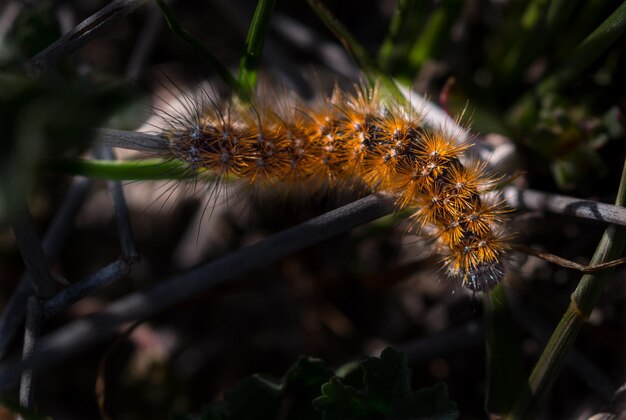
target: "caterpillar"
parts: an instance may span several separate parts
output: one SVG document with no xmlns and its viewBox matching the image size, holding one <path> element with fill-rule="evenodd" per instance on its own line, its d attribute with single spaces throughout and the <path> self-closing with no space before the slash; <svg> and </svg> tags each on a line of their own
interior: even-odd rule
<svg viewBox="0 0 626 420">
<path fill-rule="evenodd" d="M 302 187 L 314 189 L 323 186 L 340 188 L 359 183 L 374 192 L 384 192 L 393 196 L 398 209 L 415 209 L 410 217 L 412 230 L 429 234 L 442 256 L 442 267 L 448 276 L 473 293 L 490 291 L 503 280 L 505 273 L 503 259 L 509 250 L 509 238 L 504 228 L 508 210 L 495 189 L 498 178 L 487 173 L 485 162 L 465 156 L 469 143 L 444 127 L 432 127 L 425 123 L 423 113 L 381 92 L 377 85 L 371 86 L 361 83 L 354 86 L 353 91 L 347 92 L 336 87 L 330 96 L 314 105 L 306 105 L 298 101 L 274 101 L 262 97 L 248 105 L 231 100 L 220 103 L 208 94 L 201 99 L 185 97 L 185 111 L 178 115 L 167 114 L 162 134 L 168 141 L 168 157 L 178 158 L 194 173 L 203 172 L 240 179 L 251 184 L 279 185 L 288 189 Z"/>
</svg>

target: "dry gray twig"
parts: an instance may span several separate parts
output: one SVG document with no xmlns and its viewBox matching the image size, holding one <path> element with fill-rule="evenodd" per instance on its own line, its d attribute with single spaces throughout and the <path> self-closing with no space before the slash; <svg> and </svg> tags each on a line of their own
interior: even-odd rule
<svg viewBox="0 0 626 420">
<path fill-rule="evenodd" d="M 158 135 L 110 129 L 97 129 L 94 141 L 94 145 L 101 145 L 111 147 L 116 147 L 133 150 L 141 151 L 145 151 L 153 153 L 166 152 L 168 149 L 169 142 L 164 138 Z"/>
<path fill-rule="evenodd" d="M 546 211 L 559 214 L 565 214 L 587 219 L 620 225 L 626 225 L 626 208 L 608 204 L 538 191 L 529 189 L 525 190 L 520 190 L 512 187 L 504 188 L 504 196 L 509 206 L 518 209 L 525 209 Z"/>
<path fill-rule="evenodd" d="M 55 293 L 56 287 L 44 252 L 35 229 L 28 205 L 24 200 L 12 223 L 13 230 L 15 234 L 16 241 L 25 264 L 35 295 L 41 298 L 46 298 L 51 296 Z"/>
<path fill-rule="evenodd" d="M 44 72 L 58 61 L 62 57 L 76 50 L 118 21 L 130 13 L 143 4 L 147 0 L 113 0 L 103 8 L 86 19 L 79 24 L 72 30 L 60 38 L 26 63 L 25 67 L 28 73 L 32 75 L 37 75 Z"/>
<path fill-rule="evenodd" d="M 118 326 L 124 323 L 145 318 L 157 313 L 174 304 L 183 301 L 215 286 L 232 281 L 242 274 L 275 262 L 302 249 L 390 213 L 394 209 L 391 200 L 379 195 L 371 195 L 303 223 L 271 236 L 257 243 L 244 247 L 217 260 L 209 262 L 173 277 L 152 288 L 130 294 L 112 303 L 103 311 L 95 315 L 74 322 L 52 333 L 40 341 L 32 357 L 25 361 L 9 360 L 0 365 L 0 390 L 5 390 L 16 382 L 24 369 L 40 369 L 65 359 L 94 343 L 108 338 L 115 334 Z"/>
<path fill-rule="evenodd" d="M 74 221 L 91 187 L 93 181 L 86 178 L 78 178 L 73 184 L 66 196 L 61 207 L 52 221 L 42 240 L 42 246 L 48 262 L 55 260 L 70 234 Z M 5 357 L 10 343 L 22 327 L 28 299 L 34 293 L 27 273 L 22 277 L 0 317 L 0 360 Z"/>
</svg>

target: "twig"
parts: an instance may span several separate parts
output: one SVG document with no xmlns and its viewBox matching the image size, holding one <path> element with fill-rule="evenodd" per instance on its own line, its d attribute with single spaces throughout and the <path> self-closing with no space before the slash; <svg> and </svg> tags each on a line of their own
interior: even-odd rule
<svg viewBox="0 0 626 420">
<path fill-rule="evenodd" d="M 626 257 L 603 263 L 590 265 L 583 265 L 549 253 L 544 251 L 521 245 L 515 245 L 513 249 L 520 252 L 540 258 L 563 267 L 577 270 L 584 273 L 589 273 L 604 270 L 609 268 L 613 268 L 626 263 Z"/>
<path fill-rule="evenodd" d="M 31 357 L 35 351 L 37 341 L 40 335 L 42 321 L 41 310 L 41 300 L 35 296 L 31 296 L 28 301 L 22 358 L 25 360 Z M 25 370 L 22 374 L 20 385 L 20 404 L 24 407 L 29 409 L 33 407 L 35 392 L 35 386 L 33 370 Z"/>
<path fill-rule="evenodd" d="M 218 260 L 209 262 L 173 277 L 150 289 L 136 292 L 119 299 L 111 304 L 103 311 L 93 316 L 76 321 L 58 330 L 41 340 L 33 356 L 26 361 L 10 360 L 0 365 L 0 390 L 5 390 L 18 380 L 20 373 L 27 368 L 39 369 L 53 364 L 65 359 L 86 347 L 110 337 L 114 334 L 118 325 L 148 317 L 174 304 L 190 298 L 201 292 L 233 280 L 245 273 L 272 263 L 302 249 L 390 213 L 393 209 L 391 200 L 379 195 L 371 195 L 315 218 L 309 221 L 271 236 L 259 242 L 240 249 Z"/>
<path fill-rule="evenodd" d="M 58 254 L 65 243 L 70 232 L 76 216 L 82 205 L 92 184 L 90 179 L 82 178 L 75 181 L 66 196 L 61 207 L 52 221 L 42 241 L 42 246 L 48 262 L 55 260 Z M 5 357 L 8 347 L 22 325 L 28 298 L 32 295 L 33 291 L 28 275 L 24 274 L 6 306 L 0 318 L 0 360 Z"/>
<path fill-rule="evenodd" d="M 102 288 L 126 276 L 130 271 L 130 265 L 125 259 L 120 259 L 104 267 L 95 273 L 82 280 L 71 285 L 59 292 L 43 304 L 43 314 L 44 318 L 49 318 L 59 313 L 74 303 Z"/>
<path fill-rule="evenodd" d="M 28 73 L 32 75 L 39 75 L 55 64 L 60 58 L 76 50 L 84 45 L 89 41 L 143 4 L 147 0 L 113 0 L 103 8 L 86 19 L 79 24 L 71 31 L 60 38 L 26 63 L 25 67 Z"/>
<path fill-rule="evenodd" d="M 599 221 L 626 226 L 626 208 L 618 206 L 586 200 L 532 190 L 520 190 L 512 187 L 504 188 L 504 196 L 508 205 L 514 208 L 521 209 L 540 210 L 560 214 L 566 214 L 575 216 L 581 218 Z"/>
<path fill-rule="evenodd" d="M 115 214 L 118 233 L 123 259 L 127 262 L 131 264 L 139 260 L 139 254 L 137 250 L 132 228 L 128 209 L 124 195 L 121 182 L 119 181 L 110 181 L 107 183 L 111 193 Z M 97 147 L 94 151 L 94 157 L 112 160 L 116 158 L 110 147 Z"/>
<path fill-rule="evenodd" d="M 52 296 L 56 289 L 52 275 L 46 258 L 34 226 L 31 214 L 25 201 L 23 201 L 21 207 L 18 211 L 12 224 L 18 246 L 26 267 L 31 283 L 36 295 L 41 298 L 46 298 Z"/>
<path fill-rule="evenodd" d="M 97 129 L 94 141 L 94 145 L 102 145 L 112 147 L 118 147 L 133 150 L 150 152 L 155 153 L 164 152 L 168 150 L 169 142 L 164 138 L 160 136 L 152 134 L 124 131 L 111 129 Z"/>
</svg>

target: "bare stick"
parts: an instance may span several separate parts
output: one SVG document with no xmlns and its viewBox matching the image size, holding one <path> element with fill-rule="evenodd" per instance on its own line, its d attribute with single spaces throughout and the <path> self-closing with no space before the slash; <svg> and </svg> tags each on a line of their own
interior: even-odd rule
<svg viewBox="0 0 626 420">
<path fill-rule="evenodd" d="M 521 209 L 541 210 L 559 214 L 566 214 L 575 216 L 581 218 L 588 219 L 626 226 L 626 208 L 608 204 L 548 193 L 532 190 L 521 190 L 511 187 L 504 189 L 504 195 L 507 202 L 511 207 Z"/>
<path fill-rule="evenodd" d="M 133 233 L 128 209 L 121 182 L 117 181 L 109 181 L 108 185 L 111 195 L 115 212 L 117 229 L 121 247 L 123 259 L 130 263 L 138 261 L 139 257 Z M 93 151 L 96 158 L 114 160 L 115 156 L 110 147 L 100 146 Z"/>
<path fill-rule="evenodd" d="M 59 362 L 95 343 L 113 336 L 119 325 L 137 320 L 144 319 L 174 304 L 190 298 L 206 290 L 234 280 L 242 274 L 275 262 L 288 255 L 341 233 L 390 213 L 393 209 L 392 200 L 379 195 L 371 195 L 304 223 L 271 236 L 259 242 L 242 248 L 224 257 L 175 276 L 149 289 L 136 292 L 119 299 L 111 304 L 103 311 L 97 314 L 74 322 L 52 333 L 40 341 L 32 357 L 25 361 L 10 360 L 0 365 L 0 390 L 5 390 L 18 380 L 22 371 L 27 368 L 42 368 Z"/>
<path fill-rule="evenodd" d="M 49 266 L 34 226 L 32 218 L 28 206 L 24 200 L 20 209 L 16 215 L 12 225 L 15 235 L 17 243 L 31 281 L 31 283 L 36 295 L 41 298 L 46 298 L 52 296 L 55 291 L 55 286 L 54 281 L 49 269 Z"/>
<path fill-rule="evenodd" d="M 30 358 L 35 351 L 35 346 L 40 334 L 42 320 L 41 313 L 41 300 L 34 296 L 31 296 L 28 301 L 28 307 L 27 312 L 22 358 L 26 359 Z M 25 370 L 22 374 L 20 385 L 20 390 L 19 399 L 22 406 L 29 409 L 33 407 L 35 391 L 35 385 L 32 370 Z"/>
<path fill-rule="evenodd" d="M 164 138 L 160 136 L 151 134 L 127 131 L 108 129 L 97 129 L 94 141 L 94 145 L 102 145 L 112 147 L 116 147 L 140 151 L 145 151 L 154 153 L 165 152 L 168 148 L 168 141 Z"/>
<path fill-rule="evenodd" d="M 130 271 L 130 265 L 125 259 L 119 259 L 86 278 L 67 287 L 48 300 L 43 305 L 43 314 L 44 318 L 49 318 L 59 313 L 74 303 L 83 298 L 108 285 L 126 276 Z"/>
<path fill-rule="evenodd" d="M 81 178 L 75 181 L 65 198 L 62 205 L 50 225 L 42 241 L 42 246 L 48 262 L 55 260 L 71 231 L 74 220 L 86 197 L 92 184 L 91 179 Z M 0 359 L 4 358 L 11 342 L 22 327 L 28 299 L 34 292 L 27 273 L 21 277 L 18 286 L 11 296 L 0 317 Z"/>
<path fill-rule="evenodd" d="M 84 45 L 89 41 L 143 4 L 147 0 L 113 0 L 100 10 L 80 23 L 72 30 L 60 38 L 26 63 L 25 67 L 28 73 L 32 75 L 38 75 L 44 72 L 58 61 L 62 57 L 76 50 Z"/>
<path fill-rule="evenodd" d="M 512 248 L 517 251 L 543 259 L 547 261 L 563 267 L 577 270 L 584 273 L 594 272 L 616 267 L 625 263 L 626 263 L 626 257 L 599 264 L 587 265 L 580 264 L 544 251 L 520 245 L 517 245 Z"/>
</svg>

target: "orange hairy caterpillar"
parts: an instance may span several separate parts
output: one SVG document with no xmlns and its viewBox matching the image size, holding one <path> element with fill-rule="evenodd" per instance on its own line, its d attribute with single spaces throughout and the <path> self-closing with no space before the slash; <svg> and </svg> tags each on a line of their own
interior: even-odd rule
<svg viewBox="0 0 626 420">
<path fill-rule="evenodd" d="M 295 105 L 244 105 L 233 102 L 219 103 L 209 98 L 206 103 L 194 104 L 185 115 L 166 119 L 165 137 L 169 140 L 169 153 L 187 164 L 190 171 L 208 171 L 218 176 L 231 176 L 251 183 L 278 184 L 289 187 L 326 185 L 338 188 L 358 182 L 373 191 L 379 191 L 394 195 L 397 208 L 414 208 L 413 226 L 430 233 L 443 256 L 443 264 L 448 275 L 473 292 L 489 291 L 502 281 L 504 274 L 503 258 L 509 249 L 503 227 L 507 210 L 494 189 L 495 179 L 487 174 L 485 162 L 466 159 L 464 155 L 469 145 L 443 127 L 431 127 L 424 123 L 423 114 L 406 108 L 392 98 L 383 97 L 376 86 L 357 85 L 351 94 L 336 88 L 329 99 L 315 106 Z"/>
</svg>

